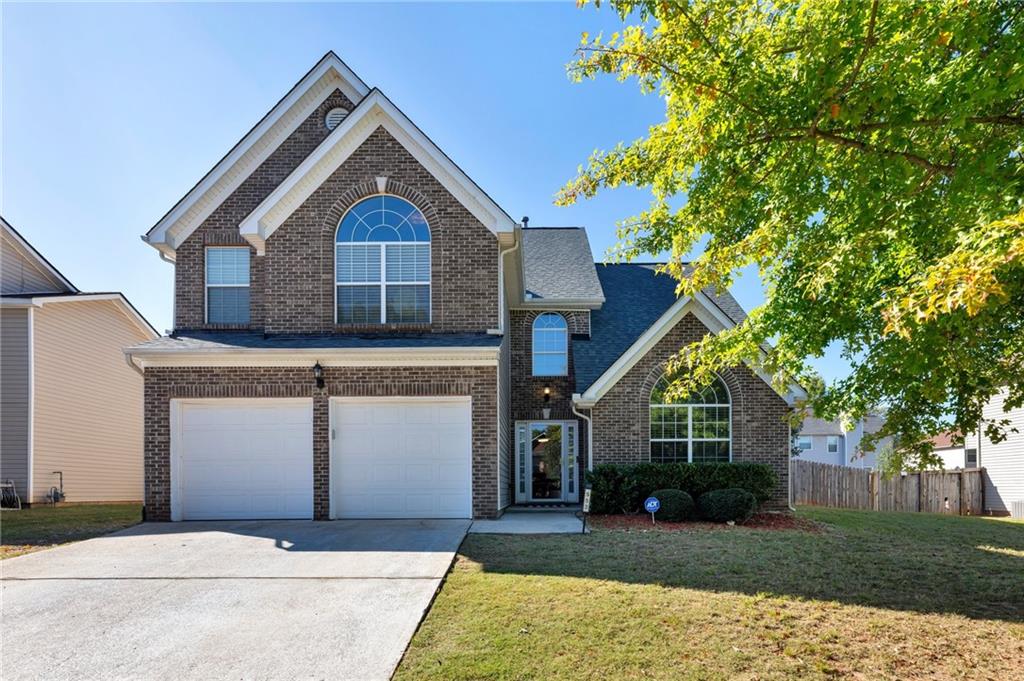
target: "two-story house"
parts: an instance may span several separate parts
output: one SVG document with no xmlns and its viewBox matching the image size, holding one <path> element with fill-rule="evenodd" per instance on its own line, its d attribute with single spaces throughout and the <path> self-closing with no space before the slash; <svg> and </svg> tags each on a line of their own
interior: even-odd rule
<svg viewBox="0 0 1024 681">
<path fill-rule="evenodd" d="M 330 52 L 143 238 L 175 267 L 174 333 L 126 350 L 145 378 L 146 513 L 149 519 L 258 518 L 495 517 L 513 503 L 577 503 L 586 469 L 605 462 L 674 461 L 760 461 L 776 467 L 780 482 L 773 504 L 786 504 L 790 432 L 785 418 L 800 388 L 777 393 L 764 375 L 740 365 L 697 396 L 669 401 L 661 390 L 665 363 L 682 345 L 736 324 L 744 312 L 727 292 L 678 298 L 674 280 L 648 265 L 595 265 L 584 229 L 530 228 L 513 220 L 381 92 L 368 86 Z"/>
</svg>

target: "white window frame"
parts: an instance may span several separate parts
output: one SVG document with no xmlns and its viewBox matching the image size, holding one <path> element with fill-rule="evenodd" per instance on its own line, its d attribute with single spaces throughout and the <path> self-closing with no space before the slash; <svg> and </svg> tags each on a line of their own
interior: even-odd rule
<svg viewBox="0 0 1024 681">
<path fill-rule="evenodd" d="M 796 447 L 801 451 L 810 451 L 813 447 L 813 441 L 811 436 L 798 436 Z"/>
<path fill-rule="evenodd" d="M 249 317 L 247 321 L 243 323 L 223 322 L 211 322 L 209 319 L 209 290 L 212 288 L 249 288 L 251 296 L 251 257 L 249 246 L 225 246 L 208 246 L 204 247 L 204 259 L 203 263 L 204 271 L 204 319 L 206 324 L 218 324 L 238 326 L 248 326 L 251 322 L 251 297 L 250 298 L 250 304 Z M 209 284 L 209 260 L 208 255 L 211 250 L 224 250 L 226 249 L 241 250 L 246 251 L 246 255 L 249 260 L 249 281 L 244 284 Z"/>
<path fill-rule="evenodd" d="M 568 341 L 569 335 L 568 322 L 563 314 L 556 312 L 544 312 L 536 316 L 531 325 L 531 376 L 536 377 L 555 377 L 568 375 Z M 560 332 L 562 336 L 563 346 L 561 350 L 551 351 L 540 351 L 536 350 L 535 335 L 538 331 L 537 324 L 540 319 L 548 315 L 556 316 L 562 320 L 565 328 L 559 329 L 539 329 L 544 333 L 551 333 Z M 564 357 L 565 372 L 560 373 L 537 373 L 536 360 L 537 355 L 551 356 L 556 355 Z"/>
<path fill-rule="evenodd" d="M 695 404 L 687 403 L 657 404 L 649 402 L 648 417 L 648 443 L 661 442 L 687 442 L 687 463 L 693 463 L 693 442 L 729 442 L 729 454 L 728 463 L 733 461 L 733 450 L 731 438 L 732 428 L 731 393 L 727 384 L 718 376 L 717 379 L 725 389 L 729 404 L 713 403 L 699 403 Z M 651 412 L 656 408 L 687 409 L 687 438 L 651 438 Z M 723 408 L 727 408 L 727 418 L 729 433 L 727 438 L 693 438 L 693 408 Z M 648 445 L 648 460 L 653 462 L 652 448 Z M 661 382 L 660 377 L 654 388 Z"/>
<path fill-rule="evenodd" d="M 834 454 L 839 454 L 839 436 L 829 435 L 831 436 L 827 436 L 826 445 L 826 449 L 827 453 Z"/>
<path fill-rule="evenodd" d="M 389 284 L 387 280 L 386 257 L 388 246 L 427 246 L 427 270 L 431 275 L 426 281 L 415 281 L 391 282 L 391 286 L 399 287 L 406 286 L 428 286 L 427 322 L 390 322 L 399 325 L 432 324 L 432 255 L 433 234 L 428 222 L 427 229 L 431 237 L 431 241 L 388 241 L 384 242 L 360 241 L 338 241 L 338 231 L 351 209 L 369 199 L 388 196 L 406 202 L 422 214 L 418 206 L 407 199 L 393 194 L 374 194 L 361 198 L 352 204 L 339 220 L 334 232 L 334 325 L 358 325 L 362 323 L 339 322 L 338 291 L 340 286 L 361 286 L 366 287 L 375 286 L 380 289 L 380 325 L 387 325 L 387 288 Z M 378 246 L 380 255 L 380 280 L 375 282 L 339 282 L 338 251 L 341 245 Z M 374 322 L 365 322 L 361 324 L 374 324 Z"/>
<path fill-rule="evenodd" d="M 514 468 L 515 492 L 514 497 L 516 503 L 574 503 L 579 501 L 581 482 L 577 479 L 579 463 L 579 430 L 577 421 L 541 420 L 515 421 L 515 445 Z M 530 441 L 530 431 L 533 426 L 544 426 L 557 425 L 562 427 L 563 436 L 562 447 L 562 495 L 560 499 L 534 499 L 532 485 L 532 463 L 529 459 L 532 455 L 528 445 Z"/>
</svg>

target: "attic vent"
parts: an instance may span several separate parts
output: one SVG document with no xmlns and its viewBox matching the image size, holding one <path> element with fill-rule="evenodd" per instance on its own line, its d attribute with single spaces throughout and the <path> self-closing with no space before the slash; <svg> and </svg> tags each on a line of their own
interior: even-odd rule
<svg viewBox="0 0 1024 681">
<path fill-rule="evenodd" d="M 330 110 L 326 115 L 325 120 L 325 124 L 328 130 L 334 130 L 348 115 L 349 111 L 343 108 L 338 107 Z"/>
</svg>

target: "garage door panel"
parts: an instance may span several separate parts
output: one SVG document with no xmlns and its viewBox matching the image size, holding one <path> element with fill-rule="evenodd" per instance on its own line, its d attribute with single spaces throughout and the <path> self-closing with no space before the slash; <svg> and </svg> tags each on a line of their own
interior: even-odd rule
<svg viewBox="0 0 1024 681">
<path fill-rule="evenodd" d="M 335 516 L 340 517 L 471 517 L 471 481 L 470 466 L 471 408 L 468 401 L 438 402 L 412 400 L 396 402 L 368 405 L 359 403 L 339 402 L 332 405 L 336 430 L 332 468 L 332 483 Z"/>
<path fill-rule="evenodd" d="M 312 406 L 309 401 L 293 402 L 255 399 L 248 401 L 185 403 L 181 405 L 177 450 L 178 464 L 176 491 L 180 498 L 180 517 L 184 519 L 225 519 L 312 518 Z"/>
</svg>

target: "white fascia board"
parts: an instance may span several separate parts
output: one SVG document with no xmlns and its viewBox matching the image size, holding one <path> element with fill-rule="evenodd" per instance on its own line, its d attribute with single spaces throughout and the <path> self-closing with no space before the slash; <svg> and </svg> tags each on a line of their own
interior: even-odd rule
<svg viewBox="0 0 1024 681">
<path fill-rule="evenodd" d="M 324 348 L 278 349 L 217 348 L 203 349 L 150 349 L 130 346 L 124 350 L 127 357 L 140 368 L 155 367 L 264 366 L 268 367 L 291 366 L 311 366 L 318 362 L 325 367 L 404 366 L 497 366 L 499 348 L 462 348 L 458 347 L 438 348 Z"/>
<path fill-rule="evenodd" d="M 243 139 L 145 235 L 142 240 L 158 249 L 164 258 L 173 262 L 176 248 L 280 145 L 337 88 L 356 104 L 369 93 L 369 89 L 334 53 L 329 53 L 311 70 L 306 74 Z"/>
<path fill-rule="evenodd" d="M 514 305 L 511 309 L 518 310 L 586 310 L 590 311 L 600 309 L 606 300 L 603 297 L 599 299 L 527 299 Z"/>
<path fill-rule="evenodd" d="M 383 127 L 467 209 L 494 234 L 514 231 L 517 224 L 398 109 L 381 91 L 374 89 L 338 127 L 276 188 L 240 224 L 240 232 L 259 253 L 263 252 L 266 241 L 282 223 L 340 167 L 378 127 Z"/>
<path fill-rule="evenodd" d="M 687 314 L 692 314 L 713 333 L 717 334 L 736 325 L 704 292 L 697 292 L 693 297 L 685 296 L 681 297 L 621 356 L 582 394 L 573 396 L 574 403 L 582 407 L 589 407 L 595 404 Z M 806 398 L 806 392 L 799 385 L 792 383 L 785 394 L 777 390 L 776 391 L 788 404 L 793 405 L 797 399 Z M 767 384 L 775 390 L 771 377 L 761 369 L 755 369 L 755 373 Z"/>
</svg>

